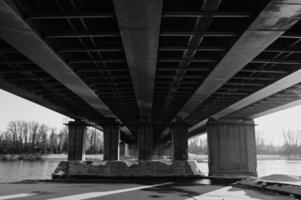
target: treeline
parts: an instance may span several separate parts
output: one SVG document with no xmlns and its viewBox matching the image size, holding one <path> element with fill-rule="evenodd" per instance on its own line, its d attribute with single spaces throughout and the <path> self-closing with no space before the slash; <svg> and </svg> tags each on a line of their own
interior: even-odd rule
<svg viewBox="0 0 301 200">
<path fill-rule="evenodd" d="M 257 154 L 276 155 L 301 155 L 301 130 L 282 130 L 282 145 L 278 146 L 273 144 L 274 143 L 267 143 L 262 136 L 261 133 L 256 133 L 256 144 Z"/>
<path fill-rule="evenodd" d="M 8 154 L 35 153 L 39 153 L 43 154 L 50 153 L 66 153 L 68 150 L 68 129 L 69 128 L 65 127 L 59 130 L 37 122 L 19 121 L 11 121 L 8 125 L 6 130 L 0 132 L 0 154 Z M 103 139 L 102 134 L 97 130 L 90 127 L 87 131 L 85 145 L 86 143 L 86 153 L 90 154 L 101 153 L 103 152 Z"/>
<path fill-rule="evenodd" d="M 301 155 L 301 130 L 283 130 L 282 133 L 282 144 L 280 145 L 275 145 L 271 142 L 268 142 L 263 138 L 262 133 L 258 132 L 256 134 L 256 146 L 257 154 L 266 155 Z M 207 154 L 207 137 L 201 136 L 189 139 L 189 153 L 200 155 L 205 154 Z"/>
<path fill-rule="evenodd" d="M 189 153 L 200 155 L 207 155 L 207 137 L 203 137 L 206 135 L 201 135 L 203 136 L 195 137 L 194 137 L 190 139 L 188 145 L 189 143 L 189 147 L 188 149 Z"/>
</svg>

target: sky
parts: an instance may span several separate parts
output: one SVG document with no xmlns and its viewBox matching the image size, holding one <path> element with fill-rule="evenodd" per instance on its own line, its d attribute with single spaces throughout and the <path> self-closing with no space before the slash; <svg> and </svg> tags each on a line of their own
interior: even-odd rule
<svg viewBox="0 0 301 200">
<path fill-rule="evenodd" d="M 5 130 L 7 126 L 9 121 L 20 120 L 31 121 L 35 121 L 46 124 L 50 127 L 59 129 L 63 127 L 63 124 L 67 122 L 69 118 L 65 116 L 44 107 L 22 98 L 7 92 L 0 89 L 0 130 Z"/>
<path fill-rule="evenodd" d="M 5 130 L 9 121 L 18 120 L 38 121 L 38 122 L 46 124 L 51 127 L 59 129 L 63 127 L 63 124 L 70 120 L 69 118 L 65 116 L 53 111 L 39 105 L 17 96 L 7 92 L 0 89 L 0 130 Z M 293 130 L 301 130 L 301 105 L 295 107 L 284 110 L 277 112 L 255 119 L 256 127 L 256 131 L 260 133 L 267 143 L 272 143 L 279 146 L 282 142 L 282 130 L 292 129 Z"/>
</svg>

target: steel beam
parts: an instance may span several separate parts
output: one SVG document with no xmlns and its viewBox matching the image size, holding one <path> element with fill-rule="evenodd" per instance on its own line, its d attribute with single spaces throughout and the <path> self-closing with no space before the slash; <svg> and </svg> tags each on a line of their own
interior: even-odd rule
<svg viewBox="0 0 301 200">
<path fill-rule="evenodd" d="M 261 49 L 262 51 L 262 46 L 257 42 L 261 41 L 264 46 L 266 46 L 271 43 L 298 21 L 301 8 L 301 2 L 292 0 L 276 0 L 270 2 L 253 23 L 250 31 L 258 32 L 260 30 L 260 23 L 262 27 L 261 29 L 264 30 L 262 34 L 257 33 L 258 37 L 257 40 L 253 41 L 254 45 L 252 52 L 254 47 L 258 47 L 258 54 Z M 283 90 L 300 82 L 301 70 L 299 70 L 285 77 L 262 89 L 237 102 L 215 114 L 211 117 L 218 119 L 222 117 L 226 116 L 238 110 L 254 103 L 262 99 L 272 95 Z M 195 131 L 193 130 L 200 128 L 204 124 L 207 119 L 206 119 L 190 127 L 190 131 Z M 248 44 L 248 48 L 252 47 L 251 43 L 245 42 Z M 248 59 L 249 63 L 256 55 Z M 188 113 L 182 112 L 183 116 L 187 116 Z M 242 48 L 243 57 L 246 58 Z M 259 30 L 256 31 L 254 30 L 254 26 Z M 261 114 L 266 114 L 269 112 L 265 112 Z M 231 62 L 226 62 L 227 65 Z M 262 38 L 259 36 L 263 34 Z M 240 56 L 235 55 L 241 59 Z M 204 97 L 200 100 L 203 101 Z M 274 17 L 270 19 L 270 17 Z M 236 65 L 232 65 L 233 67 Z"/>
<path fill-rule="evenodd" d="M 212 117 L 217 119 L 223 117 L 232 113 L 239 110 L 240 109 L 252 104 L 258 101 L 288 88 L 296 84 L 300 83 L 301 71 L 301 69 L 283 78 L 264 88 L 250 95 L 235 103 L 228 107 L 213 115 Z M 257 117 L 261 115 L 256 115 L 252 117 Z"/>
<path fill-rule="evenodd" d="M 151 115 L 156 69 L 158 47 L 160 31 L 160 26 L 162 11 L 162 0 L 126 0 L 122 1 L 118 0 L 113 1 L 117 19 L 119 26 L 131 77 L 139 109 L 140 116 L 142 119 L 151 120 Z"/>
<path fill-rule="evenodd" d="M 272 113 L 281 111 L 287 109 L 297 106 L 301 105 L 301 99 L 299 100 L 293 101 L 291 102 L 278 107 L 267 110 L 256 114 L 250 117 L 252 118 L 256 118 L 267 115 Z"/>
<path fill-rule="evenodd" d="M 102 47 L 98 48 L 66 48 L 58 50 L 58 52 L 63 53 L 70 53 L 87 52 L 99 52 L 97 51 L 102 52 L 118 52 L 122 51 L 122 48 L 118 47 L 107 47 L 105 48 Z"/>
<path fill-rule="evenodd" d="M 177 114 L 178 117 L 186 118 L 191 113 L 205 100 L 250 62 L 273 42 L 278 38 L 287 30 L 295 24 L 299 20 L 295 17 L 298 17 L 301 10 L 301 3 L 294 0 L 271 0 L 268 4 L 242 35 L 238 40 L 218 64 L 212 72 L 200 86 Z"/>
<path fill-rule="evenodd" d="M 248 13 L 240 12 L 206 12 L 202 11 L 204 12 L 167 12 L 163 13 L 163 17 L 168 18 L 195 18 L 206 17 L 210 16 L 212 18 L 248 18 L 252 17 L 252 14 Z"/>
<path fill-rule="evenodd" d="M 186 46 L 176 46 L 178 47 L 172 46 L 164 46 L 159 48 L 160 51 L 184 51 L 190 48 L 194 48 L 197 51 L 206 51 L 219 52 L 223 52 L 227 50 L 223 47 L 213 47 L 207 46 L 209 47 L 199 46 L 192 46 L 194 47 Z"/>
<path fill-rule="evenodd" d="M 59 13 L 61 14 L 55 13 L 36 13 L 30 16 L 26 17 L 27 20 L 39 20 L 58 19 L 87 19 L 91 18 L 93 19 L 97 18 L 106 19 L 115 18 L 114 13 L 110 13 L 100 12 L 94 13 L 91 12 L 87 13 Z M 206 17 L 209 15 L 213 18 L 248 18 L 252 17 L 252 13 L 240 12 L 216 12 L 212 13 L 204 12 L 165 12 L 164 14 L 163 12 L 163 17 L 168 18 L 195 18 Z"/>
<path fill-rule="evenodd" d="M 46 36 L 46 38 L 50 39 L 65 38 L 82 38 L 89 37 L 87 38 L 94 37 L 101 37 L 105 38 L 110 37 L 119 37 L 119 34 L 114 32 L 108 32 L 90 33 L 77 33 L 71 32 L 69 33 L 48 33 Z"/>
<path fill-rule="evenodd" d="M 6 41 L 24 55 L 28 58 L 34 63 L 39 66 L 75 94 L 81 98 L 89 105 L 105 117 L 115 118 L 119 120 L 119 119 L 109 108 L 81 78 L 73 71 L 70 68 L 39 36 L 17 13 L 17 11 L 13 10 L 5 1 L 1 0 L 0 3 L 0 37 Z"/>
<path fill-rule="evenodd" d="M 163 31 L 165 32 L 161 32 L 160 36 L 165 36 L 170 37 L 168 36 L 181 37 L 189 37 L 195 35 L 195 32 L 193 31 Z M 235 37 L 239 36 L 239 34 L 234 32 L 205 32 L 201 34 L 201 36 L 206 37 Z"/>
<path fill-rule="evenodd" d="M 26 20 L 40 20 L 59 19 L 78 19 L 87 18 L 85 19 L 94 18 L 92 19 L 99 18 L 103 19 L 110 18 L 114 18 L 114 13 L 59 13 L 61 14 L 55 13 L 48 13 L 50 14 L 44 13 L 36 13 L 32 15 L 27 17 L 26 16 Z"/>
</svg>

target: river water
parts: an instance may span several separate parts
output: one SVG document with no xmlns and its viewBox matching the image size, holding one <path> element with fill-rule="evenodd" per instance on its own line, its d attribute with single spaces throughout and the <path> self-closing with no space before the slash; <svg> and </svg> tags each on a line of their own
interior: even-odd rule
<svg viewBox="0 0 301 200">
<path fill-rule="evenodd" d="M 50 179 L 52 173 L 60 161 L 66 160 L 66 155 L 49 155 L 44 157 L 42 161 L 0 161 L 0 182 L 12 182 L 30 179 Z M 297 157 L 273 156 L 268 156 L 260 155 L 257 157 L 258 163 L 257 162 L 258 168 L 257 168 L 259 176 L 264 176 L 272 174 L 285 174 L 301 176 L 301 157 Z M 197 164 L 203 173 L 207 174 L 208 172 L 207 156 L 202 156 L 202 161 Z M 95 158 L 101 159 L 100 155 L 96 156 L 88 156 L 88 159 Z"/>
</svg>

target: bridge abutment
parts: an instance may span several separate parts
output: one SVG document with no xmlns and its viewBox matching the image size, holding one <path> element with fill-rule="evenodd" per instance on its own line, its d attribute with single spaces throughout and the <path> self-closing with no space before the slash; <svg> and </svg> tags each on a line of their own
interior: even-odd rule
<svg viewBox="0 0 301 200">
<path fill-rule="evenodd" d="M 67 124 L 69 131 L 69 135 L 68 139 L 69 143 L 68 156 L 68 160 L 76 161 L 80 161 L 85 159 L 85 138 L 87 127 L 88 126 L 84 123 L 78 120 L 74 120 L 76 121 L 72 121 Z"/>
<path fill-rule="evenodd" d="M 257 176 L 257 170 L 256 172 L 257 164 L 256 155 L 255 132 L 255 125 L 253 120 L 239 120 L 227 119 L 219 120 L 209 119 L 207 124 L 208 144 L 208 149 L 209 153 L 208 157 L 209 167 L 209 176 Z"/>
</svg>

